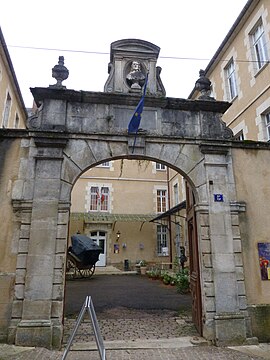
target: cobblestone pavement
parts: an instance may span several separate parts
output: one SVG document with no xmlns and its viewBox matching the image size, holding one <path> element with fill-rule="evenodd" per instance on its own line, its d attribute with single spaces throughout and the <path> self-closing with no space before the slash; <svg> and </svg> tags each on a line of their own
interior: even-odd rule
<svg viewBox="0 0 270 360">
<path fill-rule="evenodd" d="M 101 333 L 103 337 L 104 341 L 111 340 L 124 340 L 147 339 L 159 339 L 174 338 L 182 336 L 199 336 L 191 320 L 190 314 L 185 313 L 178 316 L 176 312 L 172 311 L 147 311 L 122 308 L 115 308 L 97 314 L 98 321 Z M 83 342 L 94 341 L 92 326 L 88 316 L 86 313 L 84 319 L 79 328 L 78 332 L 74 340 L 76 342 Z M 75 325 L 75 319 L 67 318 L 65 321 L 64 344 L 67 341 Z"/>
</svg>

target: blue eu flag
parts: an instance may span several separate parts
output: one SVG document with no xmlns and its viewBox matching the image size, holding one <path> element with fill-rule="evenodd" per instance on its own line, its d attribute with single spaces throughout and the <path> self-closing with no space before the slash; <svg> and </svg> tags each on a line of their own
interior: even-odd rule
<svg viewBox="0 0 270 360">
<path fill-rule="evenodd" d="M 146 95 L 146 90 L 148 79 L 148 75 L 147 73 L 144 87 L 143 94 L 140 100 L 132 117 L 129 123 L 128 128 L 128 133 L 133 133 L 137 134 L 140 125 L 142 110 L 143 112 L 145 93 Z"/>
</svg>

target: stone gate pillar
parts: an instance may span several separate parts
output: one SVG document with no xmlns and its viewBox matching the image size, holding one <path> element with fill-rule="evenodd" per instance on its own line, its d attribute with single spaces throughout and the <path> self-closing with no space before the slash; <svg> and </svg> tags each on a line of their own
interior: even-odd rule
<svg viewBox="0 0 270 360">
<path fill-rule="evenodd" d="M 29 232 L 29 238 L 25 247 L 26 256 L 25 275 L 23 282 L 23 299 L 21 317 L 16 329 L 15 340 L 16 345 L 51 347 L 59 347 L 62 339 L 62 316 L 63 306 L 65 258 L 69 204 L 64 210 L 60 201 L 61 187 L 61 175 L 63 155 L 63 149 L 66 144 L 66 140 L 52 137 L 50 138 L 39 137 L 35 139 L 36 150 L 35 161 L 33 198 Z M 66 219 L 63 222 L 63 215 Z"/>
<path fill-rule="evenodd" d="M 200 148 L 205 157 L 204 165 L 206 174 L 205 199 L 208 204 L 197 206 L 197 219 L 200 227 L 199 231 L 201 239 L 202 289 L 204 309 L 204 336 L 214 341 L 217 345 L 240 344 L 246 341 L 249 336 L 249 322 L 244 281 L 241 242 L 239 229 L 238 214 L 235 201 L 236 197 L 231 158 L 229 148 L 209 145 L 201 145 Z"/>
</svg>

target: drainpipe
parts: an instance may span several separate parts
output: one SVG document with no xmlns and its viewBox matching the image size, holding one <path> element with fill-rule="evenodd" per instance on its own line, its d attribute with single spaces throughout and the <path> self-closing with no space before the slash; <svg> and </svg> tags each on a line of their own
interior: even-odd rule
<svg viewBox="0 0 270 360">
<path fill-rule="evenodd" d="M 169 235 L 169 262 L 172 263 L 172 235 L 171 226 L 172 224 L 171 219 L 171 215 L 169 215 L 168 225 Z M 169 168 L 167 165 L 167 180 L 168 198 L 168 211 L 171 207 L 170 191 L 169 176 Z M 172 268 L 172 265 L 170 265 L 170 268 Z"/>
</svg>

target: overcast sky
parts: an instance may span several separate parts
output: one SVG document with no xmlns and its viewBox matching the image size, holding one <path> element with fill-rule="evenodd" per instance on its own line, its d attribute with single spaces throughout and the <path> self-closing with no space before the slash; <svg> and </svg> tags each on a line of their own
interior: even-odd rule
<svg viewBox="0 0 270 360">
<path fill-rule="evenodd" d="M 187 98 L 199 76 L 199 69 L 204 69 L 231 27 L 244 6 L 248 0 L 169 0 L 165 1 L 139 0 L 133 2 L 125 0 L 79 0 L 75 1 L 67 0 L 7 0 L 1 2 L 0 17 L 0 23 L 16 73 L 26 106 L 32 107 L 32 96 L 29 87 L 45 87 L 56 82 L 51 76 L 51 69 L 58 61 L 58 56 L 63 55 L 65 59 L 65 65 L 69 70 L 69 78 L 62 84 L 71 89 L 91 91 L 103 91 L 104 85 L 108 77 L 108 70 L 110 44 L 115 41 L 128 38 L 135 38 L 148 41 L 160 47 L 161 49 L 157 65 L 162 67 L 161 77 L 168 97 Z M 29 47 L 42 48 L 47 50 L 28 49 L 19 47 Z M 179 59 L 166 59 L 166 57 L 175 57 Z M 47 49 L 60 49 L 55 51 Z"/>
</svg>

